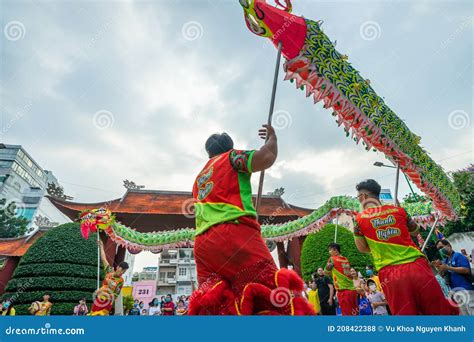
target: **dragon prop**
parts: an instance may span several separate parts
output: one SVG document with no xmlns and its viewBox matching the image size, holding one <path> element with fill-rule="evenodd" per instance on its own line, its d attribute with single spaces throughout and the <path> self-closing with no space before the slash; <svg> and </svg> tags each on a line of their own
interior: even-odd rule
<svg viewBox="0 0 474 342">
<path fill-rule="evenodd" d="M 247 26 L 254 34 L 269 38 L 275 46 L 282 44 L 281 51 L 286 60 L 284 64 L 285 79 L 295 83 L 296 87 L 306 91 L 306 97 L 312 96 L 315 103 L 323 100 L 325 109 L 332 109 L 338 126 L 343 126 L 346 136 L 350 136 L 358 143 L 362 141 L 367 150 L 375 149 L 385 154 L 386 158 L 395 164 L 427 195 L 431 198 L 434 208 L 441 217 L 453 220 L 457 218 L 457 210 L 460 204 L 460 197 L 455 187 L 441 167 L 432 160 L 420 145 L 420 137 L 411 132 L 402 120 L 385 104 L 383 99 L 377 95 L 371 86 L 369 80 L 363 78 L 351 65 L 347 56 L 336 51 L 335 46 L 321 29 L 321 23 L 291 14 L 292 7 L 290 1 L 286 0 L 284 5 L 276 0 L 276 6 L 268 5 L 265 0 L 240 0 Z"/>
<path fill-rule="evenodd" d="M 162 231 L 146 233 L 139 232 L 116 221 L 113 215 L 107 210 L 102 208 L 81 213 L 81 230 L 91 226 L 91 220 L 95 220 L 93 226 L 107 234 L 112 241 L 126 248 L 133 254 L 143 251 L 150 251 L 154 253 L 158 253 L 165 249 L 181 247 L 193 247 L 195 228 L 186 228 L 169 231 Z M 354 217 L 361 207 L 357 199 L 345 196 L 338 196 L 330 199 L 323 205 L 308 215 L 298 219 L 281 224 L 262 224 L 261 229 L 263 238 L 268 241 L 284 241 L 295 237 L 308 235 L 321 229 L 339 215 L 344 214 Z M 436 217 L 430 202 L 424 203 L 412 203 L 403 205 L 406 210 L 418 224 L 424 228 L 433 224 Z"/>
</svg>

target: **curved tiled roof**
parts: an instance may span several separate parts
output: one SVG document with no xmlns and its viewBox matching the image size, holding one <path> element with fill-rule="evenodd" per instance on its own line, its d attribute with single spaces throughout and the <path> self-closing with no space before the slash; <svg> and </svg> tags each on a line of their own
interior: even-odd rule
<svg viewBox="0 0 474 342">
<path fill-rule="evenodd" d="M 72 212 L 79 212 L 86 209 L 92 209 L 102 207 L 106 207 L 116 214 L 122 213 L 131 214 L 151 214 L 174 215 L 183 215 L 183 211 L 192 204 L 192 192 L 170 191 L 140 190 L 128 190 L 122 198 L 116 199 L 110 201 L 94 203 L 82 203 L 65 201 L 50 197 L 51 202 L 60 210 L 69 216 Z M 310 213 L 312 210 L 291 205 L 287 203 L 279 196 L 265 195 L 262 198 L 259 213 L 260 216 L 304 216 Z"/>
</svg>

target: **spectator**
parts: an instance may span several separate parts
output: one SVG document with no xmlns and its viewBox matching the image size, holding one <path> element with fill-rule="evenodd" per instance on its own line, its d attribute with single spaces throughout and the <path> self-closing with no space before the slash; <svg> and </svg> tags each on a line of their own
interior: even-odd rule
<svg viewBox="0 0 474 342">
<path fill-rule="evenodd" d="M 309 286 L 307 293 L 307 298 L 311 305 L 312 304 L 316 312 L 317 315 L 321 312 L 321 308 L 320 301 L 318 294 L 318 289 L 315 280 L 311 280 L 313 281 L 310 281 Z"/>
<path fill-rule="evenodd" d="M 362 285 L 363 285 L 363 279 L 360 278 L 358 272 L 353 268 L 351 268 L 350 271 L 351 278 L 352 278 L 355 289 L 356 290 L 358 294 L 364 294 L 365 292 Z"/>
<path fill-rule="evenodd" d="M 440 274 L 436 267 L 440 266 L 442 264 L 441 261 L 437 260 L 432 262 L 431 263 L 432 270 L 435 275 L 436 279 L 438 282 L 442 290 L 445 297 L 449 298 L 449 295 L 450 289 L 445 280 Z"/>
<path fill-rule="evenodd" d="M 16 315 L 16 311 L 13 306 L 13 303 L 11 299 L 7 299 L 1 303 L 0 308 L 0 315 L 3 316 L 14 316 Z"/>
<path fill-rule="evenodd" d="M 358 294 L 358 310 L 359 310 L 358 314 L 362 316 L 363 315 L 373 315 L 373 310 L 370 302 L 367 296 L 367 285 L 364 279 L 360 279 L 359 284 L 359 285 L 356 289 L 356 290 Z"/>
<path fill-rule="evenodd" d="M 330 278 L 325 275 L 323 268 L 318 268 L 316 275 L 313 275 L 313 280 L 314 278 L 318 291 L 318 296 L 320 301 L 321 313 L 323 315 L 336 315 L 335 305 L 334 300 L 335 291 L 334 287 Z"/>
<path fill-rule="evenodd" d="M 160 308 L 162 311 L 165 303 L 165 296 L 161 296 L 160 299 Z"/>
<path fill-rule="evenodd" d="M 187 313 L 187 309 L 185 307 L 184 301 L 181 299 L 180 299 L 177 304 L 176 313 L 176 315 L 186 315 Z"/>
<path fill-rule="evenodd" d="M 438 271 L 447 272 L 450 289 L 458 289 L 473 290 L 471 269 L 468 258 L 462 254 L 454 251 L 448 240 L 444 239 L 445 240 L 438 240 L 436 247 L 444 257 L 442 263 L 437 266 Z"/>
<path fill-rule="evenodd" d="M 37 316 L 45 316 L 50 315 L 51 309 L 53 304 L 49 301 L 50 299 L 50 295 L 51 294 L 47 293 L 43 295 L 43 301 L 41 302 L 36 302 L 31 305 L 38 303 L 40 304 L 35 306 L 37 306 L 37 310 L 35 310 L 33 314 Z"/>
<path fill-rule="evenodd" d="M 148 313 L 150 316 L 157 315 L 161 315 L 161 309 L 160 304 L 157 298 L 155 298 L 154 298 L 151 303 L 150 301 Z"/>
<path fill-rule="evenodd" d="M 140 315 L 141 313 L 139 306 L 139 302 L 138 300 L 134 300 L 134 303 L 132 308 L 129 312 L 129 315 Z"/>
<path fill-rule="evenodd" d="M 84 316 L 88 314 L 88 308 L 86 304 L 86 298 L 83 298 L 79 300 L 79 304 L 74 307 L 74 310 L 73 315 L 78 316 Z"/>
<path fill-rule="evenodd" d="M 165 303 L 164 303 L 162 311 L 163 315 L 167 316 L 176 314 L 175 313 L 175 304 L 173 303 L 171 294 L 168 294 L 165 299 Z"/>
<path fill-rule="evenodd" d="M 375 281 L 371 279 L 367 280 L 368 292 L 367 298 L 369 299 L 373 310 L 373 315 L 388 315 L 387 306 L 387 302 L 385 297 L 382 292 L 381 292 L 377 290 L 377 286 Z"/>
<path fill-rule="evenodd" d="M 382 288 L 378 275 L 376 275 L 374 269 L 373 265 L 367 265 L 366 268 L 366 273 L 367 277 L 375 282 L 378 291 L 383 292 L 382 289 Z"/>
</svg>

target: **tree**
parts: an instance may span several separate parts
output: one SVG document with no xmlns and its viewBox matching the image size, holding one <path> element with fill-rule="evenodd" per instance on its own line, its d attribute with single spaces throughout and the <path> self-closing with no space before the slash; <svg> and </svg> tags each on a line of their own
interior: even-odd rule
<svg viewBox="0 0 474 342">
<path fill-rule="evenodd" d="M 12 277 L 8 283 L 1 299 L 12 297 L 18 314 L 28 314 L 27 309 L 33 301 L 41 301 L 44 294 L 49 292 L 53 305 L 51 315 L 72 315 L 74 307 L 81 298 L 86 298 L 91 303 L 93 294 L 96 289 L 97 256 L 96 233 L 91 234 L 88 240 L 84 240 L 80 233 L 79 223 L 67 223 L 51 229 L 36 241 L 32 245 L 21 259 Z"/>
<path fill-rule="evenodd" d="M 336 226 L 333 224 L 327 224 L 321 231 L 308 235 L 305 240 L 302 248 L 301 257 L 301 264 L 303 279 L 307 281 L 311 279 L 312 274 L 316 272 L 317 268 L 322 267 L 324 268 L 329 258 L 328 249 L 328 245 L 334 241 L 335 230 Z M 348 259 L 352 267 L 359 271 L 364 272 L 367 265 L 373 265 L 372 255 L 360 253 L 356 248 L 352 232 L 340 225 L 339 224 L 337 234 L 337 242 L 341 247 L 341 254 Z"/>
<path fill-rule="evenodd" d="M 25 234 L 27 230 L 27 226 L 29 222 L 26 218 L 16 215 L 16 206 L 14 202 L 7 203 L 6 199 L 0 199 L 0 238 L 13 238 L 21 236 Z"/>
<path fill-rule="evenodd" d="M 134 300 L 132 296 L 130 295 L 123 297 L 123 312 L 125 313 L 132 309 L 133 308 Z"/>
<path fill-rule="evenodd" d="M 66 195 L 62 186 L 54 184 L 55 183 L 48 183 L 47 192 L 52 197 L 64 200 L 71 200 L 74 198 L 73 197 Z"/>
<path fill-rule="evenodd" d="M 430 198 L 424 195 L 409 193 L 403 198 L 403 202 L 406 203 L 410 203 L 425 202 L 430 201 Z"/>
<path fill-rule="evenodd" d="M 446 237 L 454 233 L 460 233 L 474 231 L 474 165 L 470 164 L 467 168 L 453 172 L 451 175 L 454 183 L 460 195 L 461 201 L 461 206 L 459 212 L 460 219 L 457 221 L 453 221 L 446 224 L 443 230 L 443 233 Z"/>
</svg>

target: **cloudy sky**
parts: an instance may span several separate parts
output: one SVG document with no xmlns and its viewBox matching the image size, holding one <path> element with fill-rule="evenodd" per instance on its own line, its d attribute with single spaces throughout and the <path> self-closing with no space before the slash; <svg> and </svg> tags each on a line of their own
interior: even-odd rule
<svg viewBox="0 0 474 342">
<path fill-rule="evenodd" d="M 211 133 L 226 131 L 232 136 L 237 148 L 258 148 L 261 144 L 256 132 L 267 117 L 276 50 L 269 41 L 251 34 L 245 26 L 241 8 L 237 0 L 89 1 L 5 1 L 1 0 L 1 95 L 0 142 L 21 144 L 43 168 L 52 170 L 68 193 L 78 201 L 93 202 L 120 197 L 125 192 L 121 180 L 129 179 L 150 189 L 171 190 L 190 190 L 195 176 L 206 160 L 203 142 Z M 473 161 L 472 85 L 473 69 L 472 33 L 474 15 L 471 1 L 311 1 L 295 0 L 294 14 L 324 21 L 323 29 L 365 78 L 369 78 L 373 87 L 414 132 L 422 137 L 422 144 L 446 171 L 459 169 Z M 376 161 L 385 161 L 382 154 L 366 151 L 345 136 L 328 111 L 314 104 L 280 74 L 275 106 L 280 150 L 277 164 L 266 174 L 264 192 L 285 186 L 285 197 L 291 204 L 315 208 L 333 195 L 353 194 L 356 182 L 364 178 L 375 178 L 385 187 L 394 187 L 394 170 L 371 166 Z M 402 196 L 410 190 L 403 180 L 400 189 Z"/>
</svg>

